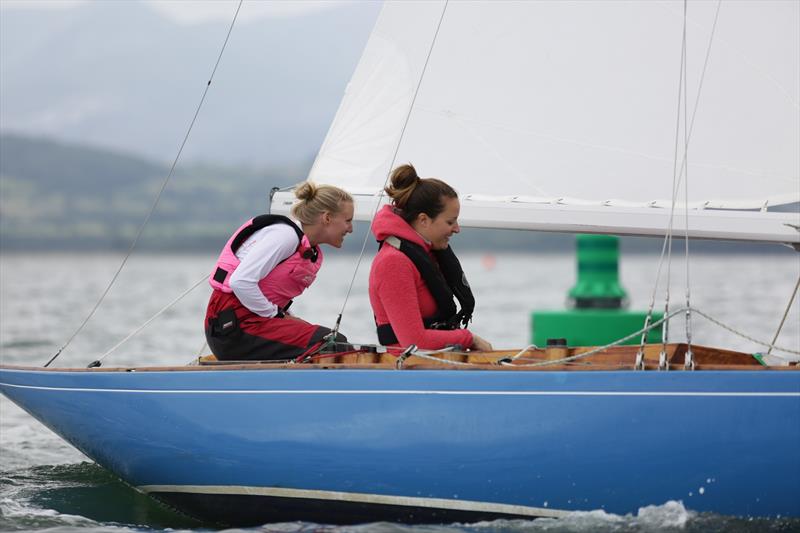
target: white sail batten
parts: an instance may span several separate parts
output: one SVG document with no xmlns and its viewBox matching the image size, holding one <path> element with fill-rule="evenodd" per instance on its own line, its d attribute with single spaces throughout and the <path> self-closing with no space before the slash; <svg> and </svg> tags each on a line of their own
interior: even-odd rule
<svg viewBox="0 0 800 533">
<path fill-rule="evenodd" d="M 386 2 L 310 175 L 316 182 L 338 184 L 361 198 L 357 210 L 371 213 L 393 163 L 413 162 L 422 176 L 436 176 L 452 184 L 462 198 L 464 225 L 561 231 L 588 231 L 584 226 L 619 234 L 663 234 L 668 226 L 674 176 L 685 154 L 674 152 L 684 2 L 544 1 L 530 2 L 449 2 L 436 41 L 432 43 L 444 2 Z M 689 234 L 711 238 L 797 242 L 800 214 L 740 212 L 800 201 L 800 3 L 762 0 L 722 3 L 707 66 L 703 72 L 717 2 L 688 2 L 687 87 L 691 135 L 687 154 Z M 430 46 L 434 45 L 415 101 L 414 96 Z M 554 213 L 568 213 L 574 224 L 563 224 Z M 675 216 L 674 230 L 682 232 L 683 214 Z M 740 211 L 739 216 L 721 216 L 717 209 Z M 281 213 L 280 194 L 272 208 Z M 613 224 L 590 219 L 612 217 Z M 682 177 L 678 200 L 685 198 Z M 408 115 L 408 125 L 401 139 L 401 129 Z"/>
</svg>

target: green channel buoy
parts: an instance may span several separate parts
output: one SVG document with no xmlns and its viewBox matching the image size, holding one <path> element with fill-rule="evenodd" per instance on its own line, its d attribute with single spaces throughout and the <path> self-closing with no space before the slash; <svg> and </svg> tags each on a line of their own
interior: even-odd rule
<svg viewBox="0 0 800 533">
<path fill-rule="evenodd" d="M 615 236 L 582 234 L 576 236 L 577 283 L 568 291 L 569 308 L 561 311 L 533 311 L 531 315 L 533 344 L 546 347 L 548 340 L 566 339 L 568 346 L 590 346 L 607 344 L 640 330 L 644 325 L 646 311 L 627 311 L 628 295 L 619 282 L 619 238 Z M 657 343 L 662 341 L 662 331 L 660 326 L 648 332 L 647 343 Z M 630 345 L 640 343 L 638 335 L 623 343 Z M 651 322 L 660 320 L 664 314 L 653 312 Z"/>
</svg>

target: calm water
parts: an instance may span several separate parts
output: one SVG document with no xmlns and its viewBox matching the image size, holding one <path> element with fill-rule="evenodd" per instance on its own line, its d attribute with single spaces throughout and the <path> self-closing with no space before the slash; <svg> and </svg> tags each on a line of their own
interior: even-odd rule
<svg viewBox="0 0 800 533">
<path fill-rule="evenodd" d="M 5 399 L 0 396 L 0 530 L 95 531 L 149 531 L 202 529 L 204 525 L 169 511 L 119 481 Z M 69 338 L 94 305 L 119 264 L 120 256 L 0 255 L 0 360 L 5 364 L 42 365 Z M 461 259 L 478 299 L 474 330 L 500 348 L 522 347 L 530 341 L 529 313 L 534 309 L 562 309 L 567 291 L 574 283 L 574 258 L 570 255 L 469 255 Z M 771 341 L 800 272 L 797 255 L 773 256 L 714 255 L 694 257 L 690 265 L 692 305 L 754 338 Z M 97 314 L 61 355 L 56 366 L 83 366 L 100 356 L 205 275 L 214 258 L 210 256 L 141 256 L 133 257 Z M 371 524 L 354 527 L 335 527 L 304 523 L 266 525 L 257 530 L 288 532 L 433 532 L 622 531 L 800 531 L 800 520 L 755 520 L 694 513 L 690 495 L 681 502 L 657 502 L 633 515 L 620 516 L 598 511 L 573 513 L 562 520 L 500 521 L 472 525 L 414 526 Z M 209 290 L 204 283 L 104 360 L 106 365 L 184 364 L 206 350 L 200 327 Z M 308 320 L 331 325 L 341 308 L 353 273 L 355 257 L 329 255 L 316 284 L 295 304 L 294 311 Z M 365 284 L 370 258 L 365 258 L 346 306 L 341 330 L 354 340 L 375 342 Z M 620 269 L 623 286 L 629 291 L 632 309 L 646 309 L 655 283 L 657 256 L 624 256 Z M 697 317 L 692 326 L 695 342 L 752 352 L 764 349 Z M 777 344 L 800 350 L 800 302 L 795 301 Z M 671 266 L 673 304 L 684 303 L 685 267 L 681 261 Z M 682 319 L 671 326 L 673 341 L 685 338 Z M 658 292 L 658 309 L 663 308 L 663 279 Z"/>
</svg>

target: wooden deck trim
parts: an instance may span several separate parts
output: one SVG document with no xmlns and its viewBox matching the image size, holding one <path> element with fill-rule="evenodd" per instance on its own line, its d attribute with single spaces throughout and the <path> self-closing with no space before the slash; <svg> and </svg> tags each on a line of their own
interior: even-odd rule
<svg viewBox="0 0 800 533">
<path fill-rule="evenodd" d="M 497 361 L 513 357 L 519 351 L 509 350 L 468 354 L 441 353 L 448 358 L 439 363 L 418 357 L 411 356 L 404 360 L 402 370 L 487 370 L 508 372 L 555 371 L 610 371 L 633 370 L 638 346 L 618 346 L 590 356 L 585 360 L 542 366 L 498 365 Z M 371 370 L 396 370 L 396 357 L 387 354 L 359 353 L 316 363 L 293 364 L 262 362 L 220 362 L 211 364 L 153 367 L 48 368 L 31 366 L 0 365 L 1 369 L 50 372 L 140 372 L 203 371 L 280 370 L 331 370 L 348 369 Z M 759 364 L 752 355 L 733 351 L 694 345 L 692 347 L 696 363 L 695 371 L 743 371 L 785 371 L 800 370 L 800 365 L 770 367 Z M 574 347 L 554 354 L 544 349 L 531 350 L 529 355 L 517 360 L 522 364 L 545 361 L 591 351 L 593 347 Z M 686 350 L 686 344 L 668 344 L 667 351 L 670 371 L 683 371 L 683 360 Z M 661 344 L 652 344 L 645 347 L 645 371 L 658 371 L 658 362 Z M 458 362 L 471 362 L 471 366 L 452 364 L 451 360 Z"/>
</svg>

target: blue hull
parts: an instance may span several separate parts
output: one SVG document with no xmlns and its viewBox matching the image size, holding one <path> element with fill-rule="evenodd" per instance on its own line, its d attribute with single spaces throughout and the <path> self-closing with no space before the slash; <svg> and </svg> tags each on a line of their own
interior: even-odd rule
<svg viewBox="0 0 800 533">
<path fill-rule="evenodd" d="M 386 519 L 408 522 L 441 522 L 511 516 L 555 516 L 564 511 L 601 509 L 620 514 L 636 512 L 639 507 L 678 499 L 692 510 L 747 516 L 800 516 L 800 371 L 700 371 L 694 372 L 570 371 L 522 372 L 510 371 L 307 369 L 285 370 L 184 370 L 134 372 L 2 370 L 0 374 L 1 392 L 101 465 L 134 486 L 203 519 L 237 525 L 300 519 L 338 523 Z"/>
</svg>

